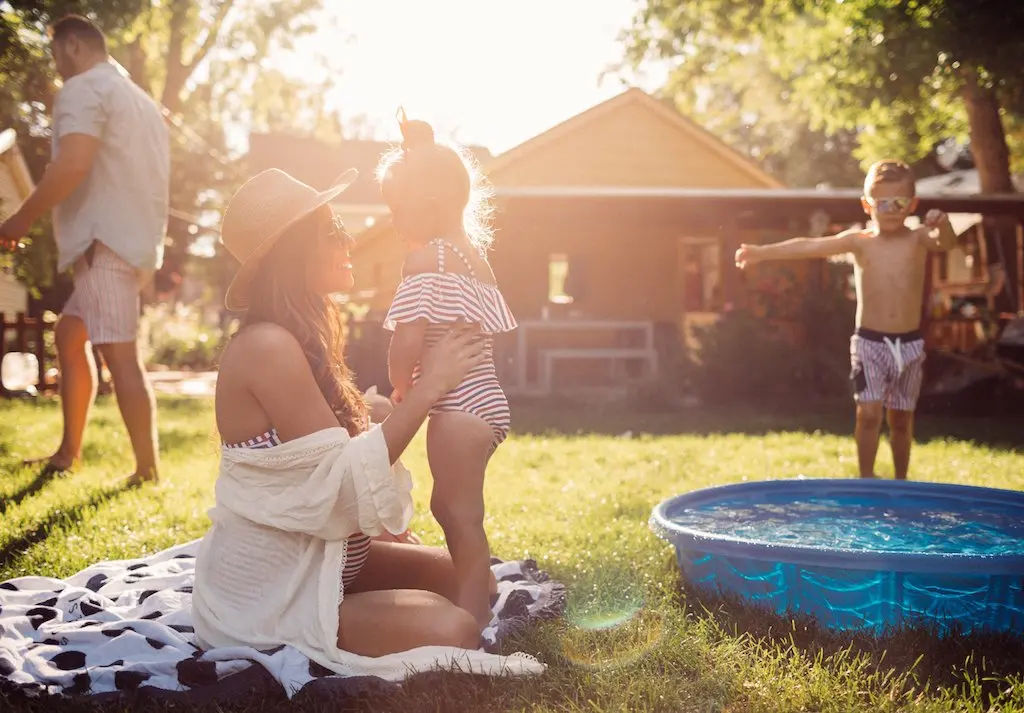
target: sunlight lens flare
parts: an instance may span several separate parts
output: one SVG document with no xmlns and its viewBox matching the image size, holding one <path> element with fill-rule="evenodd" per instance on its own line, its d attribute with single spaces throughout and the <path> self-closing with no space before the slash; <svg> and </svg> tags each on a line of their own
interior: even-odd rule
<svg viewBox="0 0 1024 713">
<path fill-rule="evenodd" d="M 592 583 L 587 594 L 581 596 L 578 590 L 565 616 L 569 627 L 562 639 L 562 652 L 566 660 L 577 666 L 588 668 L 616 668 L 634 663 L 655 649 L 666 633 L 663 616 L 653 609 L 646 607 L 644 599 L 636 590 L 636 586 L 624 585 L 613 576 L 610 581 Z"/>
</svg>

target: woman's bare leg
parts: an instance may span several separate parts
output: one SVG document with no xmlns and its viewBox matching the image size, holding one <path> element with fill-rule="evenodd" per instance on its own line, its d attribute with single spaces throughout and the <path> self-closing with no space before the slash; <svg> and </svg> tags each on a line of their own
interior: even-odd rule
<svg viewBox="0 0 1024 713">
<path fill-rule="evenodd" d="M 443 548 L 373 540 L 370 545 L 370 550 L 366 561 L 355 580 L 346 589 L 346 594 L 397 589 L 412 589 L 428 591 L 445 597 L 454 603 L 458 595 L 455 567 L 449 552 Z M 489 592 L 493 595 L 497 590 L 497 584 L 493 572 L 489 572 Z"/>
<path fill-rule="evenodd" d="M 347 587 L 339 613 L 339 648 L 362 655 L 379 656 L 425 645 L 449 645 L 472 649 L 479 647 L 479 628 L 473 616 L 453 603 L 457 593 L 455 570 L 450 554 L 442 548 L 373 540 L 366 561 L 355 580 Z M 492 592 L 496 591 L 496 582 L 492 573 L 489 579 Z"/>
<path fill-rule="evenodd" d="M 485 511 L 483 493 L 485 471 L 492 449 L 494 435 L 490 426 L 476 415 L 460 412 L 446 412 L 431 416 L 427 433 L 427 455 L 433 479 L 431 510 L 444 532 L 455 570 L 457 586 L 455 602 L 474 616 L 481 631 L 491 618 L 488 593 L 490 552 L 483 524 Z"/>
<path fill-rule="evenodd" d="M 346 651 L 365 656 L 381 656 L 430 645 L 476 649 L 479 644 L 479 631 L 472 615 L 453 604 L 441 595 L 426 590 L 395 590 L 346 593 L 339 610 L 338 647 Z"/>
</svg>

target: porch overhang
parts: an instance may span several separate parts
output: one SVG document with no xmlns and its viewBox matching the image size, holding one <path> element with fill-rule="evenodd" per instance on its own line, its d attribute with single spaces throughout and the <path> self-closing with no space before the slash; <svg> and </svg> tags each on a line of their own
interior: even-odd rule
<svg viewBox="0 0 1024 713">
<path fill-rule="evenodd" d="M 822 211 L 832 223 L 863 222 L 866 217 L 860 203 L 861 191 L 857 189 L 696 189 L 609 187 L 504 187 L 495 189 L 495 198 L 504 214 L 510 217 L 524 210 L 535 216 L 566 219 L 582 218 L 601 219 L 614 215 L 660 221 L 691 220 L 731 227 L 758 228 L 778 227 L 790 221 Z M 1024 221 L 1024 194 L 992 195 L 956 195 L 921 194 L 917 214 L 922 215 L 932 208 L 950 213 L 1012 216 Z"/>
</svg>

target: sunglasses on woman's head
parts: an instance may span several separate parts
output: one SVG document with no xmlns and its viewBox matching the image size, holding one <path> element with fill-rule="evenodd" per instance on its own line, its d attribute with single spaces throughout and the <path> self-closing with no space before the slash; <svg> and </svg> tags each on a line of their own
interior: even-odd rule
<svg viewBox="0 0 1024 713">
<path fill-rule="evenodd" d="M 332 217 L 326 233 L 328 239 L 332 242 L 336 241 L 347 247 L 354 245 L 354 239 L 347 231 L 341 218 L 336 215 Z"/>
<path fill-rule="evenodd" d="M 913 199 L 908 197 L 874 198 L 866 197 L 867 202 L 880 213 L 901 213 L 907 211 L 911 204 Z"/>
</svg>

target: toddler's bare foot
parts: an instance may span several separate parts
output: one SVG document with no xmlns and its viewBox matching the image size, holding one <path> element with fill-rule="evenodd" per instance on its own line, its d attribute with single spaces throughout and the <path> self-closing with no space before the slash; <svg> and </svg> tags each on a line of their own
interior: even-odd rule
<svg viewBox="0 0 1024 713">
<path fill-rule="evenodd" d="M 410 530 L 408 530 L 398 535 L 392 535 L 391 533 L 385 532 L 373 538 L 373 539 L 386 542 L 394 542 L 408 544 L 421 545 L 422 543 L 421 539 L 414 533 Z"/>
</svg>

